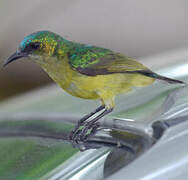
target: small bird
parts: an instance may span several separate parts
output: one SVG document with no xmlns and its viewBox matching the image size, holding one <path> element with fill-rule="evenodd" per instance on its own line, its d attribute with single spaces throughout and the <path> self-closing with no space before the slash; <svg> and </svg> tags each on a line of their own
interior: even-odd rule
<svg viewBox="0 0 188 180">
<path fill-rule="evenodd" d="M 122 93 L 126 93 L 132 90 L 136 87 L 142 87 L 150 85 L 157 79 L 165 81 L 169 83 L 176 83 L 185 84 L 182 81 L 169 78 L 156 74 L 146 67 L 132 58 L 126 56 L 108 49 L 90 45 L 77 43 L 75 42 L 69 41 L 57 34 L 49 31 L 39 31 L 26 36 L 21 42 L 16 52 L 6 60 L 4 66 L 18 59 L 25 57 L 36 63 L 62 88 L 71 95 L 86 99 L 99 99 L 102 104 L 94 111 L 80 119 L 75 127 L 70 134 L 70 138 L 72 142 L 79 143 L 88 139 L 88 137 L 95 133 L 99 125 L 97 121 L 104 116 L 112 111 L 115 105 L 114 101 L 116 96 Z"/>
</svg>

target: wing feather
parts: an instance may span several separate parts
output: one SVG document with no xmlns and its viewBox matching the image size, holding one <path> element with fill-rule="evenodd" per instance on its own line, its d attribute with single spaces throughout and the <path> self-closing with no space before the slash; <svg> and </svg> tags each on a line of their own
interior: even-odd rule
<svg viewBox="0 0 188 180">
<path fill-rule="evenodd" d="M 132 58 L 123 55 L 119 53 L 114 52 L 110 50 L 94 46 L 90 46 L 78 44 L 76 44 L 72 51 L 69 55 L 69 62 L 71 65 L 73 69 L 75 69 L 81 73 L 85 75 L 92 76 L 109 74 L 118 73 L 135 73 L 143 75 L 155 79 L 159 79 L 165 81 L 169 83 L 176 83 L 185 84 L 184 82 L 179 80 L 173 79 L 156 74 L 146 67 Z"/>
<path fill-rule="evenodd" d="M 69 55 L 69 61 L 73 68 L 77 70 L 81 73 L 90 76 L 102 75 L 116 73 L 136 73 L 139 71 L 148 70 L 145 66 L 133 59 L 127 56 L 125 56 L 119 53 L 117 53 L 107 49 L 101 48 L 94 46 L 83 46 L 83 48 L 80 44 L 80 47 L 74 48 L 74 50 Z"/>
</svg>

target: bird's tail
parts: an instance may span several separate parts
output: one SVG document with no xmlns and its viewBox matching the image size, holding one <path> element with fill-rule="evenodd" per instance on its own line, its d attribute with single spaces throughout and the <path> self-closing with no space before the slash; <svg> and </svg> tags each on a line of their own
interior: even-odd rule
<svg viewBox="0 0 188 180">
<path fill-rule="evenodd" d="M 177 83 L 182 84 L 187 84 L 184 82 L 179 80 L 173 79 L 163 76 L 160 75 L 149 70 L 145 70 L 147 71 L 140 71 L 140 73 L 146 76 L 161 80 L 165 81 L 171 84 Z"/>
</svg>

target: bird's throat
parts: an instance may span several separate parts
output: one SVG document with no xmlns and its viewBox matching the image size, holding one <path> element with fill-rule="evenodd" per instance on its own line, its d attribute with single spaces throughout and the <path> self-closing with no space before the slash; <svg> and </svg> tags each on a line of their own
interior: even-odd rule
<svg viewBox="0 0 188 180">
<path fill-rule="evenodd" d="M 58 59 L 55 57 L 50 57 L 52 58 L 48 58 L 41 60 L 43 61 L 38 61 L 38 63 L 42 68 L 56 83 L 64 89 L 66 90 L 69 86 L 71 82 L 73 70 L 71 68 L 66 57 L 64 58 Z"/>
</svg>

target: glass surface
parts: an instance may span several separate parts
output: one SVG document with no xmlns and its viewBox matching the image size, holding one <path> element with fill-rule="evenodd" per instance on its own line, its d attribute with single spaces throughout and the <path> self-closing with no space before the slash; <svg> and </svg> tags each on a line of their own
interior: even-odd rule
<svg viewBox="0 0 188 180">
<path fill-rule="evenodd" d="M 7 101 L 1 104 L 0 109 L 0 179 L 65 179 L 69 179 L 73 180 L 78 179 L 103 179 L 110 176 L 115 173 L 120 169 L 124 168 L 138 157 L 149 149 L 158 140 L 153 135 L 153 130 L 152 126 L 154 122 L 159 121 L 167 120 L 178 117 L 181 115 L 187 115 L 187 102 L 188 98 L 186 86 L 170 85 L 159 81 L 146 88 L 138 89 L 127 95 L 122 95 L 116 99 L 117 104 L 115 110 L 111 114 L 100 120 L 103 128 L 83 146 L 93 148 L 97 148 L 96 150 L 92 149 L 84 152 L 78 152 L 78 148 L 73 148 L 68 140 L 67 142 L 68 134 L 73 126 L 79 118 L 96 108 L 99 104 L 94 101 L 82 100 L 73 97 L 64 93 L 58 87 L 51 87 Z M 166 67 L 160 69 L 161 72 L 173 75 L 175 67 L 184 67 L 185 63 Z M 188 81 L 188 76 L 186 71 L 182 71 L 181 77 L 176 78 Z"/>
<path fill-rule="evenodd" d="M 62 140 L 65 139 L 65 132 L 69 131 L 71 126 L 65 123 L 46 122 L 38 120 L 34 121 L 21 120 L 19 121 L 10 121 L 6 120 L 0 122 L 0 171 L 0 179 L 19 179 L 17 180 L 26 179 L 37 179 L 53 169 L 64 162 L 77 152 L 78 150 L 72 147 L 70 143 Z"/>
</svg>

